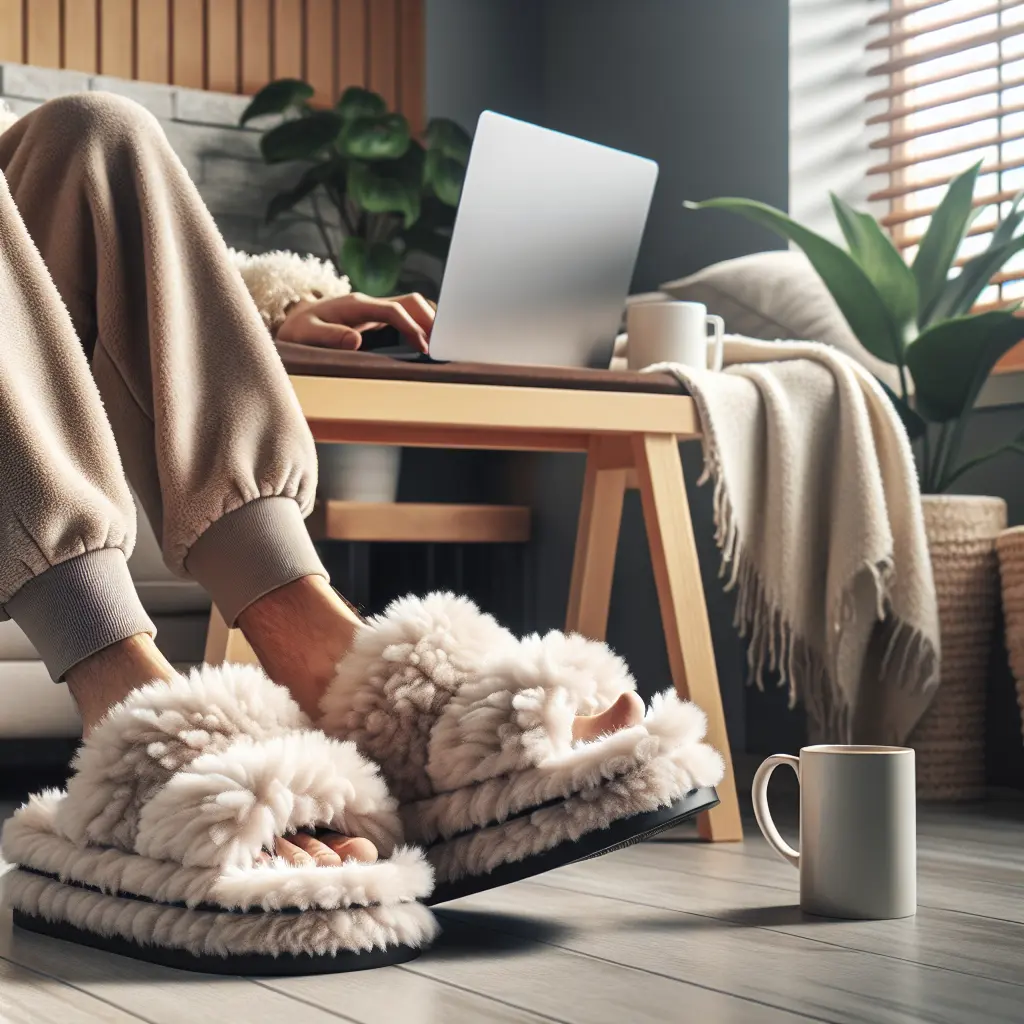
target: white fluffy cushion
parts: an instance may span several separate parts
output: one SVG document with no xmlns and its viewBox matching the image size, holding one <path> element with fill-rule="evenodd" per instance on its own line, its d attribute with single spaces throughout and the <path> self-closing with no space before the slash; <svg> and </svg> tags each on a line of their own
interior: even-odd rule
<svg viewBox="0 0 1024 1024">
<path fill-rule="evenodd" d="M 723 317 L 727 332 L 763 340 L 803 340 L 824 342 L 849 355 L 891 386 L 896 387 L 898 382 L 895 368 L 871 355 L 855 337 L 825 285 L 802 252 L 783 250 L 745 256 L 712 265 L 688 277 L 662 284 L 662 291 L 675 299 L 702 303 L 713 313 Z"/>
</svg>

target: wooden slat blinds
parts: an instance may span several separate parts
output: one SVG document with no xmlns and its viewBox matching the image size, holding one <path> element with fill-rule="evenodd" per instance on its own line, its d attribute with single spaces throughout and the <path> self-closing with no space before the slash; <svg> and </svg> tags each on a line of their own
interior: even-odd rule
<svg viewBox="0 0 1024 1024">
<path fill-rule="evenodd" d="M 870 198 L 889 204 L 889 213 L 882 220 L 908 258 L 912 258 L 930 217 L 952 177 L 981 160 L 977 203 L 995 203 L 970 230 L 963 252 L 971 254 L 981 250 L 1011 200 L 1024 186 L 1024 0 L 891 0 L 888 10 L 872 19 L 880 34 L 868 45 L 877 61 L 868 73 L 879 82 L 868 98 L 888 101 L 888 109 L 873 115 L 868 124 L 883 126 L 884 133 L 870 145 L 883 156 L 869 171 L 876 183 Z M 988 309 L 1024 298 L 1024 258 L 1016 258 L 1002 270 L 979 300 Z M 1011 361 L 1024 367 L 1023 351 L 1011 355 Z"/>
</svg>

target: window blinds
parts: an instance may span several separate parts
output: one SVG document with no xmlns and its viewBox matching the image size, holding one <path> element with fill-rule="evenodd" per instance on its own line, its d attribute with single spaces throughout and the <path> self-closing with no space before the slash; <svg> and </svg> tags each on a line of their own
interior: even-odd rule
<svg viewBox="0 0 1024 1024">
<path fill-rule="evenodd" d="M 1012 199 L 1024 186 L 1024 0 L 893 0 L 886 11 L 870 20 L 878 34 L 867 47 L 876 60 L 868 71 L 876 85 L 868 99 L 887 101 L 887 108 L 868 120 L 882 134 L 870 144 L 880 158 L 870 169 L 874 186 L 870 199 L 887 203 L 890 212 L 882 219 L 909 260 L 951 178 L 978 160 L 983 161 L 976 192 L 978 207 L 986 206 L 970 229 L 960 254 L 966 259 L 980 251 Z M 993 308 L 1024 297 L 1024 253 L 1005 267 L 980 299 L 981 306 Z"/>
</svg>

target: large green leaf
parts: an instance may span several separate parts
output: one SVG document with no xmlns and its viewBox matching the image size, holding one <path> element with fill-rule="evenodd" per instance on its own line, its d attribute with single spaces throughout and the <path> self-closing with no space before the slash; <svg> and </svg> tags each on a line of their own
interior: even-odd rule
<svg viewBox="0 0 1024 1024">
<path fill-rule="evenodd" d="M 283 113 L 290 109 L 303 108 L 308 100 L 312 98 L 315 91 L 312 86 L 302 80 L 286 78 L 270 82 L 256 93 L 241 115 L 240 124 L 245 125 L 248 121 L 261 116 Z"/>
<path fill-rule="evenodd" d="M 926 421 L 884 382 L 876 378 L 877 382 L 885 392 L 895 408 L 906 430 L 911 441 L 915 441 L 925 434 L 927 427 Z"/>
<path fill-rule="evenodd" d="M 399 213 L 403 215 L 404 226 L 409 229 L 416 221 L 420 213 L 421 190 L 418 183 L 411 183 L 399 177 L 384 176 L 373 165 L 354 161 L 350 166 L 348 174 L 348 196 L 363 209 L 371 213 Z"/>
<path fill-rule="evenodd" d="M 284 122 L 263 135 L 260 142 L 261 151 L 266 162 L 271 164 L 294 160 L 313 159 L 334 142 L 342 127 L 341 119 L 333 111 L 317 111 L 308 116 Z"/>
<path fill-rule="evenodd" d="M 347 157 L 364 160 L 389 160 L 401 158 L 410 146 L 410 129 L 406 118 L 400 114 L 388 114 L 383 116 L 358 118 L 347 121 L 338 139 L 338 150 Z"/>
<path fill-rule="evenodd" d="M 373 118 L 385 115 L 387 111 L 386 101 L 378 94 L 357 86 L 350 86 L 341 96 L 335 108 L 338 114 L 345 120 L 351 120 L 367 117 Z"/>
<path fill-rule="evenodd" d="M 722 209 L 737 213 L 795 242 L 804 252 L 828 288 L 855 335 L 872 354 L 887 362 L 899 364 L 903 358 L 903 335 L 873 284 L 852 256 L 838 246 L 809 230 L 774 208 L 756 201 L 739 198 L 718 198 L 698 203 L 684 203 L 690 209 Z"/>
<path fill-rule="evenodd" d="M 433 192 L 442 202 L 451 207 L 457 206 L 460 199 L 466 171 L 466 166 L 454 158 L 446 157 L 439 149 L 428 149 L 426 156 L 425 177 Z"/>
<path fill-rule="evenodd" d="M 435 118 L 430 121 L 427 127 L 425 135 L 428 149 L 437 151 L 444 157 L 455 160 L 464 165 L 468 162 L 472 141 L 470 136 L 457 122 L 444 118 Z"/>
<path fill-rule="evenodd" d="M 343 267 L 355 289 L 373 296 L 385 296 L 393 294 L 401 272 L 402 258 L 390 245 L 380 242 L 371 243 L 361 238 L 350 236 L 344 240 L 341 256 Z"/>
<path fill-rule="evenodd" d="M 850 252 L 877 290 L 895 322 L 902 330 L 916 318 L 918 297 L 916 279 L 897 249 L 872 216 L 859 212 L 833 193 L 831 199 L 836 216 L 847 242 Z"/>
<path fill-rule="evenodd" d="M 921 328 L 934 321 L 935 308 L 944 289 L 957 252 L 971 221 L 972 213 L 976 214 L 972 204 L 975 185 L 981 161 L 953 179 L 931 219 L 912 266 L 912 270 L 917 281 L 919 294 L 918 323 Z"/>
<path fill-rule="evenodd" d="M 1010 311 L 994 311 L 950 320 L 925 329 L 907 349 L 907 364 L 915 382 L 915 397 L 917 409 L 926 419 L 937 422 L 955 420 L 971 408 L 982 385 L 998 360 L 1024 337 L 1024 319 L 1016 316 Z"/>
<path fill-rule="evenodd" d="M 974 305 L 994 274 L 998 272 L 1012 256 L 1024 249 L 1024 235 L 1004 245 L 989 248 L 966 263 L 957 277 L 950 281 L 935 307 L 933 313 L 933 321 L 937 323 L 947 319 L 966 315 Z"/>
<path fill-rule="evenodd" d="M 1024 212 L 1019 209 L 1024 196 L 1024 190 L 1015 196 L 1007 214 L 1002 220 L 993 234 L 988 247 L 964 265 L 959 275 L 946 283 L 933 312 L 933 320 L 937 322 L 946 319 L 967 314 L 976 302 L 991 278 L 1010 258 L 1024 247 L 1024 235 L 1015 240 L 1014 235 L 1024 219 Z"/>
</svg>

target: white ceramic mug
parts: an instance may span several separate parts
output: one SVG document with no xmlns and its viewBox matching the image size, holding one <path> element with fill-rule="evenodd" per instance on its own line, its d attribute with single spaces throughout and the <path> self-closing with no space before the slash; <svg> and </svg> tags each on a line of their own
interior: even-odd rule
<svg viewBox="0 0 1024 1024">
<path fill-rule="evenodd" d="M 779 753 L 766 759 L 755 774 L 752 796 L 756 819 L 769 845 L 800 871 L 800 906 L 806 912 L 820 916 L 863 919 L 905 918 L 916 913 L 916 802 L 914 750 L 900 747 L 820 745 L 801 748 L 799 758 Z M 780 764 L 792 766 L 800 782 L 800 851 L 793 850 L 781 837 L 768 810 L 767 787 L 771 772 Z"/>
<path fill-rule="evenodd" d="M 670 302 L 642 302 L 631 305 L 627 313 L 627 360 L 629 369 L 639 370 L 656 363 L 672 362 L 703 369 L 709 368 L 709 345 L 711 349 L 710 368 L 717 371 L 722 369 L 724 323 L 721 317 L 708 313 L 705 305 L 693 302 L 674 301 Z M 713 327 L 713 336 L 708 338 L 708 326 Z"/>
</svg>

